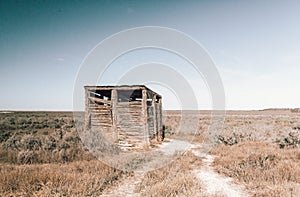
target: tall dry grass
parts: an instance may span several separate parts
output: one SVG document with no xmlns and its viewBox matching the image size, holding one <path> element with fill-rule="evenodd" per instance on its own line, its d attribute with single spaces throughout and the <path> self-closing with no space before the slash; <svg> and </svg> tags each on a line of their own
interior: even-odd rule
<svg viewBox="0 0 300 197">
<path fill-rule="evenodd" d="M 215 148 L 210 152 L 218 156 L 213 163 L 217 171 L 231 177 L 238 179 L 241 183 L 245 184 L 248 189 L 253 192 L 253 196 L 300 196 L 300 148 L 280 149 L 276 144 L 272 144 L 267 142 L 252 141 L 248 141 L 230 146 L 220 145 Z"/>
<path fill-rule="evenodd" d="M 201 165 L 201 159 L 197 157 L 190 152 L 188 152 L 180 156 L 170 164 L 166 166 L 156 170 L 152 171 L 146 173 L 141 183 L 138 185 L 137 190 L 142 196 L 204 196 L 202 187 L 201 182 L 199 182 L 192 170 L 195 166 L 200 169 Z"/>
<path fill-rule="evenodd" d="M 118 179 L 121 176 L 122 172 L 107 166 L 97 160 L 93 160 L 91 161 L 82 161 L 60 164 L 38 164 L 24 165 L 4 164 L 0 165 L 0 194 L 4 196 L 99 196 L 104 189 L 114 181 Z"/>
</svg>

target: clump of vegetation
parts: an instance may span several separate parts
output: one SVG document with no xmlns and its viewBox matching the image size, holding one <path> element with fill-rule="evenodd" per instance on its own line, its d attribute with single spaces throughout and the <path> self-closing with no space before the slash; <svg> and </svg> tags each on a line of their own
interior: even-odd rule
<svg viewBox="0 0 300 197">
<path fill-rule="evenodd" d="M 300 145 L 300 132 L 298 131 L 292 131 L 294 132 L 290 132 L 287 136 L 280 140 L 277 140 L 278 145 L 279 143 L 280 148 L 291 147 L 299 147 Z"/>
<path fill-rule="evenodd" d="M 0 130 L 0 143 L 7 141 L 11 136 L 11 132 L 8 130 Z"/>
<path fill-rule="evenodd" d="M 232 134 L 228 135 L 229 134 L 221 135 L 217 135 L 217 141 L 218 143 L 222 143 L 226 145 L 231 145 L 229 146 L 236 144 L 237 144 L 246 140 L 253 140 L 253 138 L 251 134 L 239 133 L 233 132 Z"/>
</svg>

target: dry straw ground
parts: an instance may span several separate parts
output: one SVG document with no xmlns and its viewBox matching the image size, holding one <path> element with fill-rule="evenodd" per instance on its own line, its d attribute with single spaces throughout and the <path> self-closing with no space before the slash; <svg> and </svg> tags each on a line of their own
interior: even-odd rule
<svg viewBox="0 0 300 197">
<path fill-rule="evenodd" d="M 93 158 L 83 146 L 75 128 L 75 123 L 72 119 L 72 113 L 62 112 L 15 112 L 13 113 L 0 113 L 0 195 L 5 196 L 64 196 L 99 196 L 113 185 L 126 181 L 126 177 L 132 177 L 132 171 L 120 171 L 108 166 Z M 300 117 L 299 111 L 287 110 L 242 111 L 232 111 L 227 113 L 223 127 L 217 134 L 216 138 L 218 145 L 211 150 L 210 154 L 216 155 L 213 164 L 216 171 L 226 176 L 232 177 L 238 184 L 244 185 L 251 196 L 300 196 L 300 153 L 299 149 L 300 143 Z M 201 159 L 188 152 L 178 157 L 172 163 L 156 170 L 145 173 L 135 188 L 135 193 L 144 196 L 205 196 L 203 183 L 195 177 L 194 170 L 201 168 Z M 188 130 L 176 138 L 193 139 L 195 143 L 201 142 L 205 136 L 211 121 L 210 114 L 206 111 L 197 116 L 193 115 L 187 121 L 192 125 L 196 120 L 199 124 L 199 129 L 196 134 Z M 172 137 L 177 133 L 179 112 L 166 112 L 164 122 L 168 137 Z M 150 160 L 152 156 L 134 160 L 128 159 L 128 165 L 141 166 Z"/>
<path fill-rule="evenodd" d="M 97 160 L 91 161 L 79 161 L 61 164 L 38 164 L 24 165 L 2 164 L 0 167 L 0 193 L 4 196 L 96 196 L 101 194 L 103 190 L 119 177 L 122 173 L 122 172 L 109 167 Z"/>
</svg>

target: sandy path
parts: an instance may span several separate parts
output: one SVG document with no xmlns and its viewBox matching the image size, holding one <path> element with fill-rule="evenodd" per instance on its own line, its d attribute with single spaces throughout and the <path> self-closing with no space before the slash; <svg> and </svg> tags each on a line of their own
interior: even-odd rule
<svg viewBox="0 0 300 197">
<path fill-rule="evenodd" d="M 234 183 L 232 179 L 228 177 L 225 177 L 215 172 L 211 165 L 214 159 L 215 158 L 211 155 L 201 153 L 200 148 L 193 148 L 192 151 L 195 155 L 202 158 L 203 164 L 202 168 L 194 171 L 199 179 L 204 185 L 206 189 L 206 193 L 209 195 L 214 195 L 214 194 L 227 196 L 230 197 L 243 197 L 248 196 L 243 187 Z"/>
<path fill-rule="evenodd" d="M 141 181 L 144 175 L 144 172 L 135 172 L 133 176 L 128 177 L 124 177 L 118 181 L 102 193 L 101 196 L 109 197 L 118 196 L 126 196 L 135 197 L 140 196 L 136 191 L 135 193 L 135 188 Z"/>
</svg>

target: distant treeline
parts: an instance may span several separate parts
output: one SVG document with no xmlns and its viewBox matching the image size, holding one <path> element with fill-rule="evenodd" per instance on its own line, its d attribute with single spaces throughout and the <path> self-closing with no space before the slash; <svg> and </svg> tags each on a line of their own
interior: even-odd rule
<svg viewBox="0 0 300 197">
<path fill-rule="evenodd" d="M 295 113 L 300 113 L 300 108 L 295 108 L 290 110 L 292 111 L 290 112 Z"/>
</svg>

